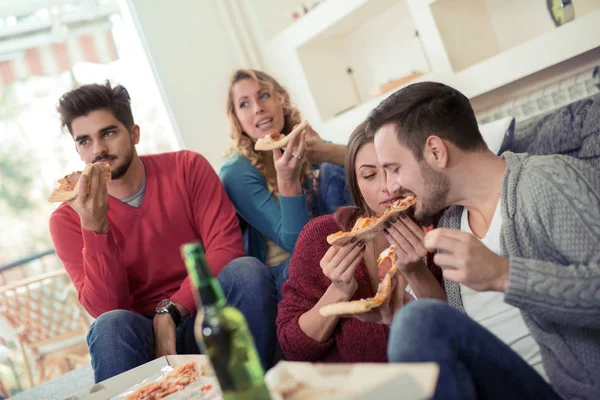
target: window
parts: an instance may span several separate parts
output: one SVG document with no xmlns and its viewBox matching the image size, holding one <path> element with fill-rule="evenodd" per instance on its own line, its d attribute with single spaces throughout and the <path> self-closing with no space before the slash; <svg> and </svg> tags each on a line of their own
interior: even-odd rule
<svg viewBox="0 0 600 400">
<path fill-rule="evenodd" d="M 131 95 L 134 118 L 141 128 L 141 139 L 137 149 L 139 154 L 144 154 L 178 150 L 180 146 L 135 29 L 126 19 L 115 1 L 48 0 L 46 8 L 28 10 L 15 1 L 15 11 L 21 14 L 0 16 L 0 266 L 51 248 L 52 244 L 48 229 L 48 218 L 57 205 L 48 203 L 46 199 L 60 177 L 74 170 L 81 170 L 83 166 L 74 148 L 74 144 L 68 132 L 61 131 L 56 105 L 61 94 L 83 84 L 102 82 L 107 79 L 124 85 Z"/>
</svg>

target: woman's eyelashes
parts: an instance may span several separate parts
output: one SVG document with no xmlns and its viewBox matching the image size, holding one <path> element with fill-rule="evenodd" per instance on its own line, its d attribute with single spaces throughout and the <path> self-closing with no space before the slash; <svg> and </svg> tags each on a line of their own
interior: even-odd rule
<svg viewBox="0 0 600 400">
<path fill-rule="evenodd" d="M 371 173 L 363 175 L 363 179 L 368 180 L 373 180 L 376 176 L 378 174 L 374 173 Z"/>
</svg>

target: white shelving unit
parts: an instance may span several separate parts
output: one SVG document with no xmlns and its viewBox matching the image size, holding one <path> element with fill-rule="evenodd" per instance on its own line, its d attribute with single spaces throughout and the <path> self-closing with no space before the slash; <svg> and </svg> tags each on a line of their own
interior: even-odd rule
<svg viewBox="0 0 600 400">
<path fill-rule="evenodd" d="M 327 0 L 274 38 L 269 45 L 270 49 L 294 48 L 313 98 L 321 120 L 328 120 L 372 98 L 370 93 L 374 88 L 391 80 L 410 74 L 414 71 L 426 72 L 430 69 L 421 44 L 415 33 L 415 26 L 410 14 L 406 1 L 390 0 Z"/>
<path fill-rule="evenodd" d="M 372 88 L 415 71 L 425 74 L 415 81 L 432 80 L 443 82 L 460 90 L 472 100 L 513 83 L 600 48 L 600 0 L 574 0 L 575 20 L 556 28 L 546 8 L 546 1 L 536 0 L 326 0 L 308 14 L 262 43 L 263 57 L 267 69 L 287 87 L 304 115 L 325 138 L 344 143 L 352 131 L 380 101 L 398 88 L 375 98 L 370 95 Z M 354 80 L 345 72 L 349 66 L 354 70 Z"/>
<path fill-rule="evenodd" d="M 332 36 L 349 31 L 364 22 L 372 19 L 385 11 L 392 6 L 399 3 L 398 0 L 327 0 L 311 11 L 303 17 L 273 38 L 273 44 L 299 47 L 320 35 L 328 36 Z"/>
<path fill-rule="evenodd" d="M 599 9 L 562 26 L 553 29 L 537 37 L 499 53 L 467 68 L 453 75 L 448 83 L 460 89 L 466 95 L 471 98 L 475 97 L 537 72 L 600 46 L 600 1 Z"/>
</svg>

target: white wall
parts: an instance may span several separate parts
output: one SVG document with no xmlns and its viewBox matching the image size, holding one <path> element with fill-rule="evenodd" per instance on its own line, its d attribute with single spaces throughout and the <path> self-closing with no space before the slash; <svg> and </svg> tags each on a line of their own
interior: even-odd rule
<svg viewBox="0 0 600 400">
<path fill-rule="evenodd" d="M 242 67 L 242 58 L 224 24 L 218 7 L 213 1 L 199 0 L 179 0 L 175 2 L 152 0 L 128 0 L 128 4 L 154 68 L 158 83 L 162 87 L 166 102 L 171 111 L 183 142 L 181 147 L 201 152 L 216 168 L 222 161 L 222 154 L 229 144 L 224 102 L 225 103 L 228 77 L 234 69 Z"/>
<path fill-rule="evenodd" d="M 294 22 L 291 16 L 293 11 L 304 2 L 299 0 L 246 0 L 244 6 L 251 11 L 250 18 L 257 18 L 252 22 L 255 23 L 260 36 L 258 39 L 267 41 L 271 39 L 280 32 L 284 30 Z M 261 23 L 258 21 L 268 21 L 268 23 Z M 308 0 L 303 3 L 309 3 Z"/>
<path fill-rule="evenodd" d="M 325 119 L 333 117 L 335 113 L 358 104 L 358 100 L 353 89 L 352 83 L 345 71 L 349 65 L 347 61 L 347 57 L 339 41 L 335 38 L 326 38 L 318 41 L 313 41 L 298 49 L 298 54 L 302 63 L 303 71 L 308 80 L 312 94 L 319 109 L 320 118 Z"/>
<path fill-rule="evenodd" d="M 372 98 L 371 93 L 372 89 L 385 83 L 409 74 L 414 70 L 426 73 L 429 69 L 421 45 L 415 34 L 416 29 L 414 24 L 406 1 L 400 1 L 395 5 L 389 8 L 384 13 L 362 25 L 344 39 L 344 47 L 348 55 L 349 63 L 361 77 L 357 81 L 362 99 L 366 101 Z"/>
<path fill-rule="evenodd" d="M 555 28 L 554 24 L 547 9 L 546 2 L 531 0 L 504 0 L 500 2 L 492 0 L 484 0 L 489 13 L 501 50 L 506 50 L 539 36 Z M 519 9 L 519 13 L 514 11 Z"/>
<path fill-rule="evenodd" d="M 485 2 L 481 0 L 439 0 L 432 4 L 431 9 L 455 72 L 460 71 L 470 66 L 478 63 L 498 53 L 501 49 Z"/>
</svg>

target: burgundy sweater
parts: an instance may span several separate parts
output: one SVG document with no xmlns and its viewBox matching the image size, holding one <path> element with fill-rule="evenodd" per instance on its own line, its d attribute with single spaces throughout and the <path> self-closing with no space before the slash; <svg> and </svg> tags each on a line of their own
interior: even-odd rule
<svg viewBox="0 0 600 400">
<path fill-rule="evenodd" d="M 330 246 L 326 240 L 327 235 L 340 231 L 340 227 L 332 214 L 313 219 L 305 226 L 298 239 L 291 260 L 289 271 L 289 279 L 284 283 L 282 291 L 283 296 L 278 308 L 277 327 L 279 343 L 287 360 L 294 361 L 327 362 L 387 362 L 387 346 L 389 326 L 373 323 L 365 323 L 353 318 L 341 318 L 328 340 L 322 343 L 309 338 L 299 327 L 298 320 L 300 316 L 311 309 L 323 295 L 331 282 L 322 272 L 320 261 Z M 371 286 L 364 263 L 360 263 L 356 270 L 355 276 L 358 286 L 352 300 L 371 297 L 375 294 Z"/>
</svg>

